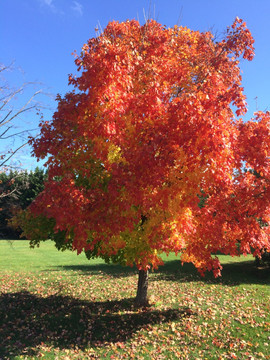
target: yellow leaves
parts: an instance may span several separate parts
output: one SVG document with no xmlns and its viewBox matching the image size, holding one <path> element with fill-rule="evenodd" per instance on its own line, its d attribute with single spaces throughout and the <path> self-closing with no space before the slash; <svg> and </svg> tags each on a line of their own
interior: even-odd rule
<svg viewBox="0 0 270 360">
<path fill-rule="evenodd" d="M 109 164 L 118 163 L 116 164 L 122 163 L 126 164 L 128 162 L 122 156 L 121 152 L 121 148 L 118 146 L 112 143 L 109 145 L 108 154 L 108 160 Z"/>
<path fill-rule="evenodd" d="M 108 155 L 108 159 L 109 163 L 111 163 L 118 162 L 118 161 L 121 157 L 121 149 L 120 147 L 113 144 L 110 144 L 109 146 Z"/>
</svg>

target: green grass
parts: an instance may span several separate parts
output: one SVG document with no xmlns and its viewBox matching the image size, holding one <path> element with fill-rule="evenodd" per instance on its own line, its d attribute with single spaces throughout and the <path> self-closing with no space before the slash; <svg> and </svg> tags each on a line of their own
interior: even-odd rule
<svg viewBox="0 0 270 360">
<path fill-rule="evenodd" d="M 52 241 L 42 242 L 39 248 L 35 248 L 33 249 L 29 248 L 29 242 L 24 240 L 0 240 L 0 272 L 13 271 L 19 271 L 23 270 L 28 272 L 47 271 L 47 270 L 71 265 L 89 265 L 89 262 L 83 253 L 78 256 L 76 252 L 67 251 L 65 252 L 57 251 Z M 96 259 L 90 263 L 99 264 L 104 263 L 101 259 Z"/>
<path fill-rule="evenodd" d="M 157 271 L 150 274 L 149 293 L 153 306 L 141 310 L 133 306 L 133 301 L 136 291 L 137 276 L 136 270 L 115 265 L 106 265 L 100 258 L 90 262 L 84 256 L 69 252 L 58 252 L 51 242 L 42 243 L 40 248 L 29 249 L 27 241 L 0 241 L 0 359 L 161 359 L 270 359 L 270 278 L 269 269 L 255 269 L 252 257 L 232 258 L 228 256 L 220 256 L 223 267 L 222 278 L 214 279 L 210 273 L 202 279 L 190 263 L 182 266 L 174 255 L 164 256 L 165 264 Z"/>
</svg>

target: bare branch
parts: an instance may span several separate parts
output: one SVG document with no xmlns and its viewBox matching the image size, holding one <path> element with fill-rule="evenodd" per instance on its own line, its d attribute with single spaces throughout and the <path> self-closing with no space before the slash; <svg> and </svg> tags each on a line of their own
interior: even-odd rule
<svg viewBox="0 0 270 360">
<path fill-rule="evenodd" d="M 2 163 L 0 163 L 0 168 L 6 164 L 18 151 L 27 145 L 27 143 L 24 143 L 24 144 L 20 146 L 15 150 L 13 151 L 9 157 L 2 161 Z"/>
<path fill-rule="evenodd" d="M 22 115 L 31 111 L 41 109 L 35 98 L 43 92 L 40 90 L 33 92 L 31 96 L 21 105 L 16 108 L 14 104 L 18 95 L 22 95 L 28 86 L 36 85 L 36 83 L 28 82 L 24 82 L 21 86 L 14 90 L 5 83 L 3 85 L 3 77 L 1 74 L 0 94 L 1 92 L 0 103 L 0 138 L 6 145 L 6 147 L 10 148 L 7 141 L 14 139 L 15 144 L 15 139 L 22 138 L 21 142 L 22 144 L 17 145 L 17 139 L 16 142 L 16 149 L 12 150 L 1 150 L 0 155 L 0 170 L 6 170 L 11 167 L 10 161 L 12 157 L 28 144 L 27 140 L 27 136 L 38 130 L 35 126 L 28 129 L 15 129 L 15 120 Z M 0 64 L 0 73 L 10 70 L 12 66 L 7 66 Z"/>
<path fill-rule="evenodd" d="M 5 139 L 3 136 L 13 127 L 9 126 L 0 136 L 0 139 Z"/>
<path fill-rule="evenodd" d="M 7 197 L 11 195 L 17 191 L 16 187 L 15 189 L 11 190 L 13 191 L 8 192 L 4 193 L 6 192 L 0 193 L 0 199 Z"/>
<path fill-rule="evenodd" d="M 22 113 L 30 110 L 36 108 L 36 105 L 35 105 L 28 107 L 27 106 L 31 103 L 35 96 L 36 96 L 41 93 L 41 90 L 37 91 L 36 91 L 28 101 L 22 106 L 20 110 L 19 110 L 11 117 L 7 119 L 8 116 L 12 113 L 12 109 L 5 118 L 6 119 L 6 122 L 2 123 L 2 121 L 0 121 L 1 125 L 4 125 L 11 121 Z M 2 106 L 2 108 L 18 93 L 22 91 L 22 88 L 18 91 L 6 101 L 4 103 Z"/>
<path fill-rule="evenodd" d="M 32 128 L 34 129 L 29 129 L 25 130 L 15 133 L 12 134 L 5 137 L 2 136 L 6 133 L 6 131 L 2 134 L 0 135 L 0 139 L 5 139 L 12 138 L 16 136 L 32 132 L 33 131 L 35 131 L 39 129 L 37 128 Z M 11 128 L 13 127 L 9 127 L 9 129 Z"/>
</svg>

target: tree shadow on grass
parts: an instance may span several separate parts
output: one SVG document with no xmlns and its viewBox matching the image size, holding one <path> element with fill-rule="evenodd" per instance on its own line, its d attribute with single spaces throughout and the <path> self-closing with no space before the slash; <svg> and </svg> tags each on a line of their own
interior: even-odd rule
<svg viewBox="0 0 270 360">
<path fill-rule="evenodd" d="M 85 275 L 94 275 L 100 273 L 104 273 L 117 278 L 122 277 L 133 275 L 138 273 L 136 267 L 120 266 L 122 265 L 112 264 L 93 264 L 89 263 L 89 265 L 74 265 L 58 266 L 53 269 L 55 270 L 49 270 L 52 271 L 66 270 L 71 271 L 80 272 Z"/>
<path fill-rule="evenodd" d="M 183 282 L 203 281 L 209 283 L 221 283 L 229 285 L 250 284 L 270 284 L 270 268 L 256 268 L 254 260 L 245 261 L 241 260 L 223 264 L 222 276 L 215 279 L 212 272 L 207 272 L 204 277 L 201 277 L 194 265 L 190 263 L 186 263 L 182 266 L 180 260 L 172 260 L 170 261 L 165 261 L 164 265 L 160 267 L 152 273 L 151 277 L 156 277 L 163 280 Z M 133 275 L 137 273 L 136 268 L 124 267 L 119 265 L 103 264 L 91 264 L 87 265 L 73 265 L 60 267 L 64 270 L 80 272 L 85 275 L 104 273 L 117 278 Z"/>
<path fill-rule="evenodd" d="M 44 344 L 62 349 L 72 349 L 76 347 L 83 350 L 90 347 L 101 346 L 109 342 L 122 342 L 127 340 L 138 330 L 152 324 L 162 323 L 190 316 L 188 309 L 172 309 L 164 311 L 160 311 L 150 308 L 139 309 L 135 308 L 133 299 L 126 299 L 119 301 L 91 302 L 60 295 L 54 295 L 47 297 L 40 297 L 25 291 L 16 293 L 2 294 L 0 298 L 0 359 L 12 359 L 19 355 L 35 356 L 39 345 Z"/>
<path fill-rule="evenodd" d="M 243 261 L 227 263 L 222 265 L 221 277 L 215 278 L 212 272 L 207 272 L 204 277 L 200 276 L 197 270 L 193 264 L 187 263 L 182 266 L 180 260 L 173 260 L 167 262 L 157 270 L 156 274 L 158 275 L 159 279 L 172 280 L 182 282 L 203 281 L 209 283 L 219 283 L 233 286 L 241 284 L 260 284 L 262 285 L 270 283 L 270 268 L 256 268 L 254 260 L 248 261 Z"/>
</svg>

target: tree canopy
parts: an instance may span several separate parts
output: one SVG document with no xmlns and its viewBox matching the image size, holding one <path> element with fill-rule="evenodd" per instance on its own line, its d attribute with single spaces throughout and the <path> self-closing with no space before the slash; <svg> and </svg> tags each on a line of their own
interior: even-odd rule
<svg viewBox="0 0 270 360">
<path fill-rule="evenodd" d="M 221 41 L 217 41 L 210 32 L 201 32 L 178 26 L 168 28 L 151 19 L 141 26 L 136 20 L 109 23 L 102 34 L 89 40 L 75 60 L 80 76 L 69 76 L 69 83 L 75 88 L 63 97 L 57 96 L 58 107 L 51 122 L 41 122 L 41 137 L 31 140 L 35 156 L 40 159 L 47 158 L 48 178 L 44 190 L 31 205 L 23 217 L 25 235 L 35 243 L 55 233 L 59 248 L 69 246 L 79 253 L 85 251 L 88 256 L 100 256 L 145 270 L 151 266 L 155 269 L 161 262 L 160 253 L 180 253 L 182 262 L 192 262 L 202 273 L 211 269 L 217 277 L 221 268 L 218 258 L 211 255 L 217 252 L 234 255 L 253 252 L 256 257 L 263 248 L 270 250 L 268 225 L 270 205 L 270 113 L 257 112 L 249 122 L 241 118 L 248 110 L 243 90 L 239 63 L 241 58 L 252 60 L 254 54 L 253 39 L 244 22 L 237 18 Z"/>
</svg>

